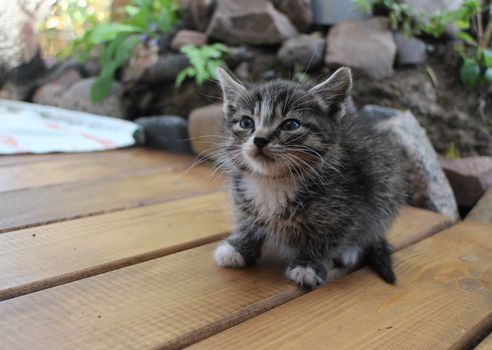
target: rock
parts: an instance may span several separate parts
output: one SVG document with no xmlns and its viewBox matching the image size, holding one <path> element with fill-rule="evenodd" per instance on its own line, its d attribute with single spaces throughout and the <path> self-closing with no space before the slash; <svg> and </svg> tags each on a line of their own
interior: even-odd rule
<svg viewBox="0 0 492 350">
<path fill-rule="evenodd" d="M 277 9 L 288 17 L 292 24 L 296 27 L 299 32 L 304 32 L 312 25 L 313 19 L 313 6 L 311 0 L 273 0 L 273 4 Z"/>
<path fill-rule="evenodd" d="M 314 19 L 315 24 L 324 26 L 339 23 L 346 21 L 363 19 L 369 17 L 366 13 L 360 10 L 355 1 L 339 0 L 312 0 Z"/>
<path fill-rule="evenodd" d="M 492 223 L 492 186 L 485 193 L 478 202 L 472 209 L 468 214 L 464 220 L 468 220 L 486 223 Z"/>
<path fill-rule="evenodd" d="M 213 104 L 195 109 L 191 112 L 188 118 L 188 129 L 192 147 L 195 153 L 205 157 L 211 157 L 215 146 L 220 142 L 221 138 L 219 135 L 219 130 L 223 116 L 223 106 L 220 104 Z"/>
<path fill-rule="evenodd" d="M 183 29 L 177 32 L 173 39 L 171 43 L 171 49 L 175 51 L 179 51 L 183 46 L 190 45 L 201 46 L 205 44 L 208 40 L 207 35 L 201 32 Z"/>
<path fill-rule="evenodd" d="M 58 106 L 59 102 L 61 98 L 72 85 L 82 80 L 82 76 L 78 70 L 74 68 L 71 68 L 62 73 L 63 74 L 56 79 L 40 86 L 35 92 L 32 98 L 32 102 L 45 105 Z"/>
<path fill-rule="evenodd" d="M 459 218 L 456 201 L 449 183 L 441 168 L 436 154 L 425 132 L 410 111 L 401 111 L 377 106 L 367 105 L 359 111 L 359 118 L 364 118 L 374 122 L 377 128 L 388 131 L 393 138 L 394 142 L 401 147 L 403 159 L 403 168 L 407 178 L 407 202 L 412 205 L 429 209 L 454 218 Z"/>
<path fill-rule="evenodd" d="M 178 74 L 184 69 L 189 66 L 189 62 L 187 57 L 182 54 L 170 54 L 165 56 L 160 56 L 157 60 L 153 65 L 149 66 L 143 74 L 140 80 L 144 82 L 154 83 L 165 82 L 174 82 Z"/>
<path fill-rule="evenodd" d="M 475 157 L 458 158 L 453 160 L 449 160 L 443 157 L 440 158 L 440 163 L 452 187 L 459 205 L 465 207 L 472 207 L 492 184 L 492 157 L 488 156 L 479 156 Z"/>
<path fill-rule="evenodd" d="M 151 66 L 155 64 L 159 58 L 158 53 L 159 49 L 157 45 L 150 42 L 146 45 L 140 44 L 136 46 L 130 58 L 125 66 L 123 70 L 122 77 L 122 82 L 136 81 L 140 80 L 145 71 Z"/>
<path fill-rule="evenodd" d="M 394 33 L 393 37 L 397 47 L 397 60 L 398 64 L 402 66 L 407 65 L 414 65 L 423 64 L 427 60 L 426 45 L 423 41 L 418 39 L 414 37 L 408 37 L 400 33 Z"/>
<path fill-rule="evenodd" d="M 218 0 L 217 8 L 213 16 L 207 29 L 207 34 L 211 37 L 230 45 L 241 44 L 277 44 L 282 42 L 297 35 L 297 31 L 287 17 L 273 7 L 272 3 L 266 0 Z"/>
<path fill-rule="evenodd" d="M 246 81 L 250 80 L 251 72 L 250 74 L 251 69 L 250 68 L 250 64 L 247 62 L 241 62 L 234 70 L 234 74 L 239 78 Z"/>
<path fill-rule="evenodd" d="M 121 84 L 114 82 L 110 93 L 101 103 L 92 103 L 90 96 L 90 89 L 96 78 L 86 78 L 72 85 L 60 99 L 57 106 L 68 109 L 86 112 L 101 115 L 122 118 L 123 116 L 123 112 L 120 104 L 119 93 L 121 89 Z"/>
<path fill-rule="evenodd" d="M 317 35 L 302 35 L 285 41 L 278 52 L 278 58 L 283 64 L 289 67 L 296 65 L 300 70 L 307 71 L 317 68 L 323 61 L 325 46 L 325 40 Z"/>
<path fill-rule="evenodd" d="M 238 47 L 229 47 L 227 52 L 224 57 L 224 60 L 229 68 L 234 67 L 245 61 L 250 61 L 254 59 L 254 54 L 248 47 L 244 46 L 240 46 Z"/>
<path fill-rule="evenodd" d="M 181 11 L 184 21 L 190 25 L 195 29 L 202 31 L 206 30 L 216 6 L 216 0 L 179 0 Z"/>
<path fill-rule="evenodd" d="M 345 65 L 362 71 L 374 79 L 381 79 L 393 74 L 393 64 L 396 52 L 396 46 L 392 34 L 388 28 L 388 23 L 386 18 L 378 17 L 374 17 L 367 20 L 343 22 L 334 26 L 330 31 L 327 38 L 327 46 L 325 62 L 330 65 Z"/>
<path fill-rule="evenodd" d="M 141 125 L 144 129 L 146 144 L 156 148 L 182 153 L 187 153 L 191 154 L 192 150 L 188 134 L 188 123 L 184 118 L 177 116 L 151 116 L 147 117 L 142 117 L 135 120 L 137 124 Z"/>
</svg>

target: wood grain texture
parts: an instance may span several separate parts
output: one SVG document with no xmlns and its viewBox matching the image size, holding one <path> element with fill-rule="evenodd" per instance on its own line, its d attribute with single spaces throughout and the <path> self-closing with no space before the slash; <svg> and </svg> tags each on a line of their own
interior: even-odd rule
<svg viewBox="0 0 492 350">
<path fill-rule="evenodd" d="M 45 187 L 14 191 L 0 193 L 0 233 L 8 231 L 104 213 L 146 205 L 177 198 L 214 191 L 222 187 L 222 181 L 207 181 L 207 177 L 211 172 L 210 168 L 203 166 L 198 166 L 186 172 L 178 163 L 173 167 L 157 170 L 151 173 L 134 175 L 115 179 L 107 178 L 86 182 L 71 183 Z"/>
<path fill-rule="evenodd" d="M 3 167 L 0 173 L 0 192 L 58 184 L 82 181 L 87 182 L 95 179 L 112 176 L 116 177 L 140 171 L 155 169 L 162 167 L 179 167 L 184 170 L 192 165 L 193 157 L 149 150 L 134 149 L 136 150 L 124 150 L 101 154 L 96 153 L 89 155 L 71 155 L 71 157 L 61 157 L 58 161 L 54 155 L 47 161 L 40 161 Z"/>
<path fill-rule="evenodd" d="M 395 254 L 397 286 L 385 284 L 364 268 L 344 278 L 216 335 L 195 345 L 193 349 L 402 349 L 463 349 L 485 328 L 492 324 L 492 242 L 489 237 L 492 227 L 474 223 L 462 223 L 406 248 Z"/>
<path fill-rule="evenodd" d="M 191 344 L 237 324 L 304 294 L 283 277 L 284 266 L 262 262 L 253 268 L 244 270 L 230 270 L 217 268 L 212 261 L 211 255 L 214 244 L 191 249 L 91 277 L 0 302 L 0 337 L 9 349 L 44 349 L 75 348 L 79 349 L 178 348 Z M 409 208 L 405 210 L 393 229 L 400 230 L 406 234 L 390 233 L 390 240 L 395 247 L 402 247 L 406 241 L 414 241 L 407 236 L 423 237 L 440 223 L 449 221 L 441 216 Z M 424 215 L 430 221 L 419 220 L 419 225 L 414 225 L 414 219 L 405 217 L 409 215 Z M 207 221 L 189 216 L 189 220 L 207 226 Z M 372 272 L 365 272 L 372 276 Z"/>
<path fill-rule="evenodd" d="M 97 216 L 7 233 L 0 234 L 0 300 L 14 297 L 53 286 L 166 255 L 175 252 L 220 239 L 230 230 L 230 207 L 223 192 L 219 192 L 206 195 Z"/>
</svg>

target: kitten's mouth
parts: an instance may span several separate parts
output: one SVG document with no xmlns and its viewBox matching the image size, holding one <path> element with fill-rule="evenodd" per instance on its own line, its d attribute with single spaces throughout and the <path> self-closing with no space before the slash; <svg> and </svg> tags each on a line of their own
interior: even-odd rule
<svg viewBox="0 0 492 350">
<path fill-rule="evenodd" d="M 260 150 L 256 150 L 252 156 L 255 160 L 258 160 L 266 162 L 274 162 L 275 160 L 273 157 Z"/>
</svg>

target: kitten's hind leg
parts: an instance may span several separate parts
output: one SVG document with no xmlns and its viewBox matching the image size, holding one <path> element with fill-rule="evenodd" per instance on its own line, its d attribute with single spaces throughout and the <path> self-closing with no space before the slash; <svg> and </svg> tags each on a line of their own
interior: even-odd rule
<svg viewBox="0 0 492 350">
<path fill-rule="evenodd" d="M 238 268 L 253 265 L 260 256 L 261 252 L 261 249 L 265 236 L 262 229 L 254 225 L 245 225 L 237 228 L 235 232 L 230 235 L 227 239 L 221 242 L 214 252 L 214 258 L 217 264 L 223 267 Z"/>
</svg>

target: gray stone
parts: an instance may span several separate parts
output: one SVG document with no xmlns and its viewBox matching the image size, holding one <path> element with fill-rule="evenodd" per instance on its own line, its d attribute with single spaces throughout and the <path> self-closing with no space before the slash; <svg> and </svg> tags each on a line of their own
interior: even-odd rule
<svg viewBox="0 0 492 350">
<path fill-rule="evenodd" d="M 57 106 L 68 109 L 86 112 L 100 115 L 123 118 L 123 113 L 119 97 L 121 89 L 121 84 L 114 82 L 110 94 L 102 101 L 97 103 L 93 103 L 90 97 L 90 89 L 96 78 L 86 78 L 72 85 L 60 99 Z"/>
<path fill-rule="evenodd" d="M 155 83 L 164 82 L 174 82 L 178 74 L 184 69 L 190 65 L 188 59 L 185 55 L 181 54 L 170 54 L 165 56 L 160 56 L 157 61 L 157 62 L 147 68 L 143 74 L 140 80 L 143 82 Z"/>
<path fill-rule="evenodd" d="M 229 67 L 234 67 L 241 63 L 245 61 L 250 61 L 254 58 L 254 54 L 248 47 L 244 46 L 240 46 L 238 47 L 229 47 L 227 52 L 224 57 L 224 60 L 228 66 Z"/>
<path fill-rule="evenodd" d="M 341 0 L 312 0 L 313 11 L 314 15 L 314 23 L 320 25 L 331 25 L 345 21 L 362 19 L 369 17 L 366 13 L 360 10 L 355 1 Z"/>
<path fill-rule="evenodd" d="M 327 47 L 325 59 L 325 63 L 332 65 L 345 65 L 363 71 L 372 78 L 377 79 L 381 79 L 390 76 L 393 72 L 393 67 L 396 51 L 396 46 L 391 32 L 388 28 L 387 18 L 375 17 L 367 20 L 343 22 L 334 26 L 330 31 L 327 38 Z"/>
<path fill-rule="evenodd" d="M 423 41 L 418 39 L 414 37 L 409 37 L 404 35 L 400 33 L 394 33 L 393 37 L 397 46 L 397 60 L 398 64 L 402 66 L 407 65 L 416 65 L 425 63 L 427 59 L 426 45 Z"/>
<path fill-rule="evenodd" d="M 296 36 L 298 32 L 286 16 L 274 8 L 271 2 L 264 0 L 218 0 L 217 8 L 211 20 L 206 33 L 211 37 L 232 45 L 239 44 L 278 44 L 289 38 Z"/>
<path fill-rule="evenodd" d="M 449 183 L 439 164 L 437 155 L 424 130 L 410 111 L 402 111 L 381 107 L 365 105 L 359 113 L 359 118 L 365 118 L 375 123 L 376 127 L 389 132 L 395 143 L 400 146 L 403 158 L 403 168 L 407 178 L 407 200 L 408 204 L 429 209 L 454 218 L 459 218 L 456 201 Z"/>
<path fill-rule="evenodd" d="M 313 23 L 313 8 L 311 0 L 273 0 L 273 4 L 278 10 L 286 15 L 294 26 L 301 32 L 305 32 Z"/>
<path fill-rule="evenodd" d="M 451 160 L 441 157 L 440 163 L 452 187 L 459 205 L 466 207 L 472 207 L 492 184 L 492 157 L 486 156 L 478 156 L 474 157 L 459 158 Z"/>
<path fill-rule="evenodd" d="M 209 23 L 214 10 L 216 6 L 216 0 L 180 0 L 179 2 L 182 15 L 185 22 L 189 24 L 195 29 L 202 31 L 206 30 Z"/>
<path fill-rule="evenodd" d="M 175 51 L 179 51 L 183 46 L 190 45 L 201 46 L 206 43 L 208 39 L 206 34 L 201 32 L 183 29 L 178 31 L 175 35 L 171 43 L 171 49 Z"/>
<path fill-rule="evenodd" d="M 55 106 L 59 106 L 60 99 L 72 85 L 83 79 L 78 69 L 72 68 L 64 72 L 59 77 L 54 80 L 44 84 L 37 89 L 34 94 L 32 98 L 33 102 L 39 104 Z"/>
<path fill-rule="evenodd" d="M 177 116 L 149 116 L 147 117 L 142 117 L 135 120 L 137 124 L 141 125 L 144 129 L 146 144 L 156 148 L 175 152 L 192 154 L 192 150 L 188 134 L 188 124 L 185 118 Z"/>
<path fill-rule="evenodd" d="M 285 41 L 278 52 L 278 58 L 283 64 L 290 67 L 295 65 L 304 71 L 317 68 L 323 61 L 324 52 L 326 43 L 324 39 L 317 35 L 302 35 Z"/>
<path fill-rule="evenodd" d="M 121 80 L 124 82 L 132 82 L 139 81 L 146 70 L 157 62 L 159 57 L 158 54 L 159 46 L 148 43 L 150 45 L 144 45 L 140 44 L 136 46 L 133 50 L 132 54 L 124 67 Z"/>
</svg>

